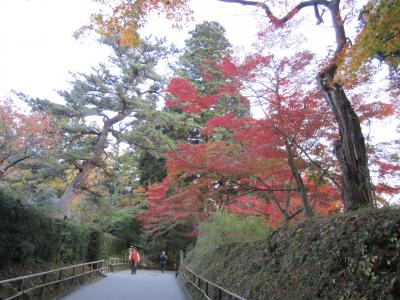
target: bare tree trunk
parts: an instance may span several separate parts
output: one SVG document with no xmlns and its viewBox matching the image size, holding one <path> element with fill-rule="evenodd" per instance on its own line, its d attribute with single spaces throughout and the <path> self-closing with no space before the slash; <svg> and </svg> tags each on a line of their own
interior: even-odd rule
<svg viewBox="0 0 400 300">
<path fill-rule="evenodd" d="M 91 158 L 84 162 L 80 168 L 79 173 L 71 182 L 66 188 L 60 200 L 60 204 L 61 210 L 57 216 L 60 218 L 71 218 L 71 210 L 70 210 L 73 197 L 77 191 L 79 191 L 85 183 L 86 180 L 91 171 L 93 170 L 101 164 L 104 149 L 109 145 L 107 141 L 108 135 L 111 130 L 113 125 L 124 119 L 129 113 L 125 112 L 121 112 L 112 118 L 105 121 L 101 134 L 99 134 L 97 142 L 93 149 L 92 158 Z"/>
<path fill-rule="evenodd" d="M 71 219 L 71 206 L 73 198 L 76 192 L 81 189 L 91 171 L 96 167 L 88 161 L 82 167 L 78 175 L 69 183 L 65 189 L 61 198 L 60 199 L 60 210 L 56 217 L 61 218 L 66 218 Z"/>
<path fill-rule="evenodd" d="M 344 211 L 346 212 L 358 209 L 362 207 L 373 206 L 373 202 L 365 141 L 363 137 L 359 120 L 344 92 L 343 87 L 339 84 L 334 82 L 333 78 L 337 68 L 334 64 L 322 72 L 318 76 L 318 83 L 321 91 L 325 99 L 331 108 L 339 127 L 340 139 L 335 144 L 335 153 L 341 166 L 342 174 L 342 186 L 341 191 L 344 204 Z"/>
<path fill-rule="evenodd" d="M 313 216 L 313 212 L 309 204 L 307 195 L 307 191 L 303 181 L 299 172 L 295 164 L 295 163 L 292 151 L 292 147 L 289 141 L 286 138 L 285 142 L 285 146 L 287 153 L 288 159 L 288 163 L 290 167 L 294 179 L 295 179 L 297 187 L 297 191 L 301 199 L 303 207 L 304 207 L 304 214 L 305 218 L 310 218 Z"/>
</svg>

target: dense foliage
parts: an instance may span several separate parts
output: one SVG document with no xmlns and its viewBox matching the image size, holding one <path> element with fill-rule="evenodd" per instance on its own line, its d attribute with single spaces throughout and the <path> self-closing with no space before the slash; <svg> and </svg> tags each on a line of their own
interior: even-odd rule
<svg viewBox="0 0 400 300">
<path fill-rule="evenodd" d="M 31 99 L 23 94 L 18 95 L 33 107 L 33 109 L 50 115 L 54 121 L 61 125 L 61 129 L 63 133 L 58 151 L 53 158 L 55 167 L 43 166 L 41 173 L 51 173 L 46 176 L 57 176 L 61 173 L 69 174 L 71 178 L 66 178 L 67 184 L 60 198 L 61 217 L 72 215 L 71 204 L 76 195 L 76 191 L 85 190 L 93 195 L 103 194 L 97 187 L 87 183 L 89 177 L 94 179 L 96 173 L 101 176 L 104 171 L 107 175 L 108 162 L 108 149 L 111 144 L 111 140 L 115 139 L 117 144 L 124 141 L 139 148 L 154 149 L 168 145 L 167 141 L 163 142 L 163 134 L 156 129 L 148 120 L 157 117 L 156 108 L 163 78 L 154 71 L 160 60 L 168 55 L 169 51 L 162 45 L 162 41 L 142 41 L 137 49 L 122 48 L 111 38 L 103 41 L 114 51 L 108 62 L 99 66 L 90 74 L 80 74 L 75 76 L 71 89 L 59 92 L 66 104 L 57 104 L 44 99 Z M 94 122 L 88 123 L 87 118 L 92 118 Z"/>
<path fill-rule="evenodd" d="M 0 277 L 11 277 L 12 272 L 17 272 L 17 275 L 28 271 L 41 263 L 43 267 L 53 264 L 70 264 L 75 262 L 90 261 L 101 259 L 117 254 L 126 249 L 127 245 L 125 240 L 104 233 L 94 228 L 74 222 L 55 219 L 42 213 L 38 209 L 19 200 L 11 196 L 3 190 L 0 191 Z"/>
<path fill-rule="evenodd" d="M 276 110 L 282 121 L 288 123 L 273 129 L 281 138 L 292 177 L 285 180 L 294 181 L 293 191 L 297 191 L 305 217 L 312 217 L 313 211 L 307 194 L 311 189 L 307 184 L 313 180 L 316 191 L 328 181 L 336 187 L 343 201 L 343 210 L 350 211 L 365 206 L 373 206 L 378 201 L 373 196 L 365 139 L 361 130 L 360 122 L 364 117 L 360 108 L 364 106 L 359 97 L 354 100 L 347 97 L 344 88 L 355 85 L 340 80 L 341 73 L 337 70 L 349 61 L 350 52 L 357 49 L 365 54 L 361 62 L 375 55 L 367 51 L 363 45 L 371 45 L 363 40 L 363 36 L 368 34 L 361 33 L 355 46 L 351 49 L 345 28 L 356 14 L 357 8 L 352 1 L 333 0 L 329 1 L 294 1 L 290 3 L 279 1 L 262 2 L 241 0 L 219 0 L 223 2 L 258 8 L 265 13 L 269 21 L 265 33 L 260 33 L 260 39 L 279 38 L 278 44 L 283 45 L 287 37 L 296 39 L 294 32 L 297 23 L 293 21 L 302 12 L 312 7 L 318 24 L 324 23 L 325 13 L 332 15 L 331 22 L 334 29 L 336 50 L 331 55 L 327 54 L 324 64 L 317 77 L 318 88 L 329 107 L 334 119 L 325 111 L 326 116 L 321 119 L 327 122 L 321 126 L 331 127 L 329 132 L 321 136 L 321 147 L 317 150 L 319 155 L 327 140 L 331 142 L 336 158 L 336 162 L 328 155 L 324 155 L 323 160 L 315 159 L 313 151 L 308 152 L 307 144 L 312 144 L 312 131 L 308 130 L 309 135 L 304 141 L 300 141 L 285 131 L 285 125 L 297 131 L 299 124 L 292 120 L 302 119 L 304 123 L 310 122 L 288 98 L 297 97 L 300 91 L 306 91 L 299 102 L 307 107 L 305 100 L 316 99 L 311 90 L 301 88 L 301 83 L 293 81 L 293 72 L 300 71 L 302 78 L 307 78 L 301 66 L 308 65 L 309 55 L 297 53 L 293 57 L 301 57 L 294 65 L 287 78 L 278 79 L 276 86 L 268 85 L 264 88 L 263 79 L 270 80 L 284 72 L 285 65 L 290 65 L 290 58 L 278 62 L 274 61 L 271 67 L 277 67 L 269 73 L 262 72 L 257 75 L 255 85 L 250 86 L 251 91 L 255 91 L 255 100 L 261 103 L 266 113 L 266 119 L 276 123 L 269 113 L 277 98 L 280 102 L 288 101 L 287 108 L 293 109 L 293 116 L 282 113 L 283 103 L 277 105 Z M 167 107 L 177 106 L 184 111 L 193 114 L 202 114 L 208 109 L 215 109 L 221 97 L 246 100 L 241 95 L 243 82 L 255 79 L 247 76 L 258 71 L 259 66 L 267 66 L 271 57 L 265 56 L 263 63 L 256 54 L 241 68 L 227 56 L 221 61 L 213 61 L 212 57 L 206 58 L 202 64 L 201 75 L 194 80 L 196 73 L 192 72 L 182 73 L 183 78 L 172 78 L 167 90 L 173 96 L 167 99 Z M 388 47 L 390 56 L 396 56 L 396 51 L 390 48 L 397 35 L 396 22 L 390 22 L 392 16 L 390 7 L 394 9 L 398 5 L 389 1 L 371 1 L 362 11 L 365 15 L 364 33 L 375 27 L 370 24 L 394 23 L 388 33 L 390 41 L 382 47 Z M 124 11 L 138 12 L 140 5 L 130 1 L 115 4 L 120 9 L 109 15 L 99 15 L 125 29 L 124 22 L 144 22 L 152 11 L 164 11 L 164 2 L 157 1 L 132 17 L 120 13 Z M 200 170 L 193 170 L 194 162 L 189 161 L 191 172 L 173 170 L 174 176 L 180 178 L 183 173 L 187 184 L 192 175 L 192 182 L 197 185 L 196 190 L 212 190 L 211 186 L 231 188 L 233 182 L 241 178 L 231 178 L 219 169 L 211 172 L 211 177 L 205 180 L 194 178 L 204 171 L 204 166 L 200 166 Z M 220 128 L 236 131 L 237 127 L 231 129 L 227 118 L 221 119 L 216 118 L 214 128 L 218 127 L 220 133 L 209 137 L 204 140 L 217 138 L 226 140 L 230 135 Z M 172 18 L 177 17 L 182 9 L 187 11 L 187 2 L 171 1 L 167 15 Z M 388 116 L 394 112 L 390 107 L 380 103 L 374 106 L 368 105 L 369 109 L 373 110 L 377 108 L 380 112 L 373 112 L 374 116 Z M 167 199 L 172 193 L 185 195 L 185 191 L 181 186 L 168 189 L 167 185 L 174 184 L 176 179 L 168 176 L 169 183 L 164 182 L 164 191 L 168 191 Z M 208 213 L 203 209 L 206 205 L 188 205 L 190 212 L 176 214 L 178 219 L 191 216 L 198 210 L 203 210 L 203 217 Z M 298 209 L 288 213 L 286 207 L 275 200 L 275 203 L 286 221 L 298 214 Z M 307 176 L 307 169 L 298 166 L 296 160 L 306 158 L 315 169 Z M 213 90 L 205 88 L 219 82 L 222 74 L 226 77 L 224 83 Z M 176 197 L 172 197 L 171 211 L 183 208 L 175 203 Z M 387 193 L 395 193 L 397 187 L 378 189 Z M 281 185 L 287 185 L 285 191 L 292 191 L 292 186 L 281 179 Z M 192 195 L 192 204 L 203 201 Z M 264 179 L 264 184 L 272 191 L 276 190 Z M 265 159 L 266 155 L 255 156 L 252 160 Z M 383 30 L 375 34 L 385 40 Z M 192 151 L 209 151 L 207 146 Z M 220 201 L 212 198 L 219 205 L 232 200 Z M 321 164 L 327 157 L 331 163 L 327 165 Z M 170 156 L 183 160 L 178 153 Z M 268 168 L 276 170 L 279 166 L 275 164 Z M 122 30 L 117 30 L 122 37 L 126 33 Z M 331 188 L 329 199 L 334 199 Z M 321 127 L 314 123 L 314 130 Z M 244 126 L 251 127 L 255 125 L 248 123 Z M 188 150 L 186 145 L 181 153 Z M 201 44 L 203 40 L 199 38 L 197 42 Z M 227 150 L 217 149 L 220 153 Z M 283 193 L 283 186 L 278 188 Z M 252 65 L 250 61 L 259 62 Z M 284 26 L 288 29 L 280 31 Z M 199 77 L 203 83 L 198 83 Z M 382 159 L 377 163 L 382 165 Z M 160 195 L 155 197 L 160 201 Z M 382 28 L 389 27 L 382 24 Z M 319 108 L 321 104 L 314 104 Z M 299 64 L 300 60 L 305 65 Z M 194 188 L 189 183 L 188 187 Z"/>
<path fill-rule="evenodd" d="M 208 223 L 202 223 L 199 227 L 199 235 L 194 249 L 190 253 L 190 257 L 199 256 L 214 250 L 222 246 L 237 243 L 253 242 L 254 241 L 261 240 L 268 236 L 271 230 L 262 218 L 251 216 L 240 216 L 236 214 L 221 213 L 217 213 L 210 218 Z"/>
<path fill-rule="evenodd" d="M 350 50 L 349 72 L 362 76 L 364 71 L 368 76 L 374 73 L 373 59 L 377 59 L 381 61 L 385 61 L 391 70 L 391 79 L 395 85 L 391 88 L 395 90 L 399 88 L 400 64 L 400 25 L 397 19 L 400 12 L 400 7 L 397 0 L 384 0 L 378 1 L 374 0 L 368 2 L 361 12 L 359 17 L 362 22 L 362 28 L 357 37 L 355 45 Z"/>
</svg>

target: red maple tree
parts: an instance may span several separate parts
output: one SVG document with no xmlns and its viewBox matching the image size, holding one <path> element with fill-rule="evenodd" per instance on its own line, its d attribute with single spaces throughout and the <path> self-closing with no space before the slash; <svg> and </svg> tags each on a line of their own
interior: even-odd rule
<svg viewBox="0 0 400 300">
<path fill-rule="evenodd" d="M 0 102 L 0 179 L 4 177 L 16 169 L 18 165 L 27 160 L 43 155 L 46 151 L 50 151 L 56 144 L 59 138 L 59 131 L 51 125 L 51 120 L 49 116 L 44 114 L 34 113 L 29 114 L 20 112 L 13 104 L 11 100 Z"/>
<path fill-rule="evenodd" d="M 257 80 L 266 69 L 280 75 L 270 84 L 275 86 L 262 85 L 265 90 L 258 88 L 258 96 L 269 102 L 262 104 L 265 115 L 265 119 L 239 118 L 232 114 L 228 114 L 211 119 L 202 130 L 202 134 L 208 135 L 208 142 L 197 145 L 186 143 L 179 144 L 177 151 L 170 152 L 167 156 L 168 182 L 164 182 L 169 188 L 170 194 L 161 191 L 156 187 L 149 187 L 149 209 L 143 218 L 148 225 L 157 223 L 168 214 L 174 220 L 187 218 L 193 221 L 207 217 L 209 211 L 227 209 L 233 212 L 261 215 L 267 218 L 271 224 L 287 223 L 304 210 L 306 216 L 311 216 L 315 210 L 326 212 L 332 211 L 332 203 L 337 206 L 338 192 L 325 178 L 327 171 L 317 163 L 315 157 L 326 150 L 321 138 L 329 136 L 332 125 L 322 115 L 327 113 L 320 104 L 321 99 L 313 89 L 302 89 L 309 81 L 300 82 L 301 76 L 293 76 L 296 72 L 300 74 L 309 63 L 313 56 L 308 53 L 302 53 L 295 59 L 283 59 L 277 64 L 272 57 L 256 55 L 249 57 L 239 66 L 227 58 L 218 67 L 228 79 L 226 85 L 217 90 L 217 95 L 199 97 L 191 84 L 183 79 L 173 78 L 167 90 L 172 95 L 166 105 L 175 105 L 189 112 L 200 113 L 215 103 L 214 100 L 223 95 L 236 97 L 246 85 L 258 85 Z M 162 206 L 163 216 L 159 213 Z M 203 101 L 211 98 L 213 101 Z"/>
</svg>

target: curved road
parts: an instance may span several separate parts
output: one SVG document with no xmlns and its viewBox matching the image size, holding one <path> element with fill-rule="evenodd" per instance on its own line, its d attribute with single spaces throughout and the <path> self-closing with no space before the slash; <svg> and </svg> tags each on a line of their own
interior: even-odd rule
<svg viewBox="0 0 400 300">
<path fill-rule="evenodd" d="M 162 273 L 159 271 L 141 270 L 139 269 L 135 275 L 131 275 L 129 270 L 113 273 L 108 273 L 105 278 L 93 283 L 84 286 L 67 294 L 67 295 L 61 298 L 63 300 L 113 300 L 187 300 L 188 298 L 175 277 L 175 272 L 168 272 Z"/>
</svg>

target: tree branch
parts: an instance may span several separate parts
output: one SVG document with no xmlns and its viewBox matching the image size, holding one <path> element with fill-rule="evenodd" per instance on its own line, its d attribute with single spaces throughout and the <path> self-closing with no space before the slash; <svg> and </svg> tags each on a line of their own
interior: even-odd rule
<svg viewBox="0 0 400 300">
<path fill-rule="evenodd" d="M 329 167 L 328 168 L 324 168 L 317 162 L 312 158 L 311 157 L 307 151 L 291 137 L 289 136 L 284 132 L 277 127 L 275 125 L 274 128 L 276 130 L 282 135 L 286 138 L 297 148 L 304 154 L 311 163 L 323 172 L 323 174 L 327 174 L 326 175 L 338 189 L 340 189 L 339 185 L 335 179 L 328 173 Z"/>
<path fill-rule="evenodd" d="M 22 161 L 27 159 L 35 155 L 36 154 L 29 154 L 31 155 L 27 155 L 19 159 L 18 159 L 10 164 L 6 167 L 5 167 L 3 171 L 5 172 L 6 171 L 10 168 Z"/>
<path fill-rule="evenodd" d="M 320 15 L 318 6 L 317 1 L 313 1 L 315 2 L 314 7 L 314 12 L 315 16 L 317 19 L 317 25 L 321 24 L 322 22 L 323 24 L 323 20 L 321 14 Z"/>
<path fill-rule="evenodd" d="M 289 221 L 303 211 L 303 208 L 300 208 L 300 209 L 296 211 L 296 212 L 289 216 L 288 217 L 288 221 Z"/>
<path fill-rule="evenodd" d="M 317 0 L 305 1 L 301 2 L 295 6 L 292 10 L 283 17 L 279 19 L 271 12 L 270 7 L 266 3 L 257 1 L 235 0 L 216 0 L 221 2 L 241 4 L 247 6 L 253 6 L 262 8 L 272 23 L 278 26 L 282 26 L 286 23 L 299 11 L 304 8 L 313 6 L 314 8 L 319 5 L 325 6 L 330 9 L 330 2 L 326 0 Z M 322 19 L 318 12 L 316 16 L 318 21 Z"/>
</svg>

